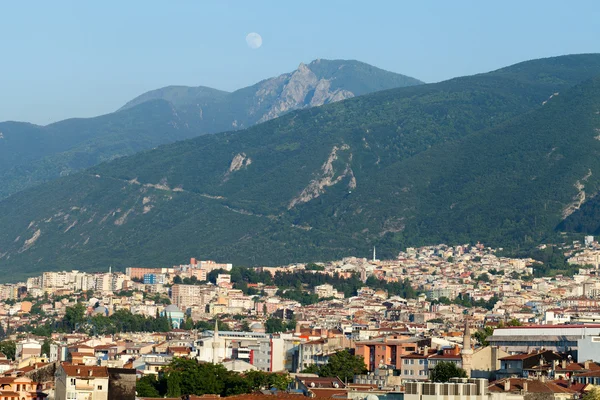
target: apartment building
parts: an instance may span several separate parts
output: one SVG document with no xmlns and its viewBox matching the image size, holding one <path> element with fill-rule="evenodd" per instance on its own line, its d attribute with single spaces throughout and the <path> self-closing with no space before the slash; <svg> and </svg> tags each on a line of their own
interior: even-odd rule
<svg viewBox="0 0 600 400">
<path fill-rule="evenodd" d="M 109 380 L 108 369 L 105 367 L 92 366 L 74 365 L 63 363 L 57 369 L 55 381 L 55 400 L 108 400 Z"/>
<path fill-rule="evenodd" d="M 425 339 L 399 335 L 390 335 L 366 341 L 360 341 L 355 343 L 356 351 L 356 355 L 363 357 L 368 370 L 372 372 L 381 366 L 388 365 L 394 366 L 397 369 L 401 369 L 401 357 L 416 352 L 418 348 L 431 344 L 430 339 Z"/>
<path fill-rule="evenodd" d="M 185 309 L 190 306 L 199 305 L 203 304 L 203 300 L 202 295 L 203 290 L 202 286 L 192 285 L 174 284 L 171 289 L 171 302 L 181 309 Z"/>
<path fill-rule="evenodd" d="M 442 399 L 465 400 L 486 400 L 490 399 L 488 392 L 488 379 L 467 379 L 453 378 L 450 382 L 444 383 L 422 382 L 410 382 L 405 384 L 404 400 L 431 400 Z"/>
</svg>

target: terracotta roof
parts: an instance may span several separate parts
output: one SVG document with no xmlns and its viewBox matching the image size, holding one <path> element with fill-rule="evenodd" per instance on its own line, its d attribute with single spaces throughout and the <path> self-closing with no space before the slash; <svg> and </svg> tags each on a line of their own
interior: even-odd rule
<svg viewBox="0 0 600 400">
<path fill-rule="evenodd" d="M 460 360 L 462 356 L 459 354 L 437 354 L 435 355 L 429 356 L 430 359 L 445 359 Z"/>
<path fill-rule="evenodd" d="M 597 371 L 592 371 L 579 374 L 575 375 L 575 377 L 600 377 L 600 370 L 595 370 Z"/>
<path fill-rule="evenodd" d="M 582 393 L 585 391 L 586 387 L 590 386 L 588 385 L 590 384 L 578 383 L 571 383 L 570 381 L 562 380 L 555 380 L 553 382 L 560 386 L 564 388 L 568 388 L 577 392 Z"/>
<path fill-rule="evenodd" d="M 590 362 L 587 369 L 585 368 L 585 364 L 583 363 L 571 363 L 566 366 L 566 368 L 561 368 L 563 367 L 559 365 L 556 369 L 556 371 L 565 371 L 569 372 L 574 371 L 587 371 L 585 370 L 593 371 L 600 370 L 600 364 L 599 364 L 595 362 Z"/>
<path fill-rule="evenodd" d="M 298 379 L 305 385 L 310 389 L 312 389 L 312 385 L 314 382 L 314 388 L 322 389 L 325 388 L 333 388 L 338 389 L 333 385 L 337 384 L 339 388 L 345 388 L 345 384 L 337 377 L 331 377 L 327 378 L 323 377 L 299 377 Z"/>
<path fill-rule="evenodd" d="M 333 396 L 337 396 L 342 395 L 348 393 L 347 389 L 318 389 L 310 388 L 309 391 L 314 394 L 315 399 L 316 398 L 330 398 Z"/>
<path fill-rule="evenodd" d="M 90 377 L 88 376 L 97 377 L 108 377 L 108 372 L 106 367 L 94 366 L 77 365 L 65 364 L 61 365 L 65 372 L 68 377 Z M 89 374 L 91 370 L 91 375 Z"/>
<path fill-rule="evenodd" d="M 564 329 L 581 329 L 584 325 L 529 325 L 527 326 L 519 326 L 499 328 L 500 330 L 505 329 L 520 329 L 524 330 L 531 329 L 551 329 L 555 328 Z M 586 324 L 585 327 L 588 328 L 600 328 L 600 324 Z"/>
<path fill-rule="evenodd" d="M 543 382 L 539 380 L 531 380 L 519 378 L 508 378 L 506 379 L 498 380 L 492 383 L 488 388 L 490 392 L 505 392 L 505 383 L 508 379 L 510 388 L 507 392 L 519 392 L 524 390 L 524 384 L 527 383 L 527 393 L 565 393 L 569 394 L 577 392 L 576 391 L 562 386 L 552 381 Z"/>
<path fill-rule="evenodd" d="M 502 361 L 506 360 L 510 361 L 511 360 L 524 360 L 531 357 L 536 356 L 543 353 L 531 353 L 527 354 L 520 354 L 508 356 L 500 358 Z"/>
</svg>

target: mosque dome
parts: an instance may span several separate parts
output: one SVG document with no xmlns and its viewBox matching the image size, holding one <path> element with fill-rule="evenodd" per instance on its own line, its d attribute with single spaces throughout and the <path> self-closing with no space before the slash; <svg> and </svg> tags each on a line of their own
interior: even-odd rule
<svg viewBox="0 0 600 400">
<path fill-rule="evenodd" d="M 168 313 L 181 312 L 181 311 L 176 305 L 172 304 L 170 305 L 169 305 L 165 308 L 165 312 Z"/>
</svg>

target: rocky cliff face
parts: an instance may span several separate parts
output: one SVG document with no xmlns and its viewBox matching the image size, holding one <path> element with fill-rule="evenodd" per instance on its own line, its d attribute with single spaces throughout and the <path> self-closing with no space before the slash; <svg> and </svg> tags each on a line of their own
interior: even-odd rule
<svg viewBox="0 0 600 400">
<path fill-rule="evenodd" d="M 222 131 L 244 129 L 261 122 L 276 118 L 290 111 L 318 106 L 381 90 L 422 84 L 423 82 L 407 76 L 386 71 L 358 61 L 350 60 L 329 60 L 319 59 L 307 64 L 301 63 L 295 71 L 267 79 L 248 87 L 229 93 L 205 87 L 172 86 L 151 91 L 144 94 L 126 104 L 122 109 L 126 109 L 151 100 L 163 99 L 171 103 L 189 128 L 198 134 L 214 133 Z"/>
<path fill-rule="evenodd" d="M 289 111 L 309 107 L 320 106 L 324 104 L 347 99 L 356 95 L 348 90 L 340 89 L 331 90 L 331 79 L 319 78 L 306 64 L 301 63 L 296 71 L 281 76 L 265 82 L 265 86 L 270 87 L 270 91 L 262 87 L 256 92 L 256 97 L 260 104 L 266 96 L 275 94 L 277 98 L 268 111 L 260 118 L 258 122 L 263 122 L 277 117 Z M 279 85 L 273 85 L 273 81 L 281 84 Z"/>
</svg>

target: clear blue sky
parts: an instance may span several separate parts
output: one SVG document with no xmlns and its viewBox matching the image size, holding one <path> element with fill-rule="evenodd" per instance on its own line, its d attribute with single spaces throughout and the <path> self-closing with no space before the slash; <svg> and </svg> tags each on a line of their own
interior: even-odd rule
<svg viewBox="0 0 600 400">
<path fill-rule="evenodd" d="M 93 116 L 113 111 L 129 100 L 145 91 L 168 85 L 202 85 L 231 91 L 296 68 L 299 63 L 319 58 L 357 59 L 391 71 L 402 73 L 430 82 L 486 71 L 529 59 L 572 53 L 600 52 L 600 1 L 588 1 L 445 1 L 310 0 L 296 1 L 226 0 L 168 1 L 137 0 L 71 1 L 0 1 L 0 120 L 19 120 L 43 124 L 70 117 Z M 263 36 L 263 47 L 253 50 L 246 45 L 245 35 L 254 31 Z"/>
</svg>

